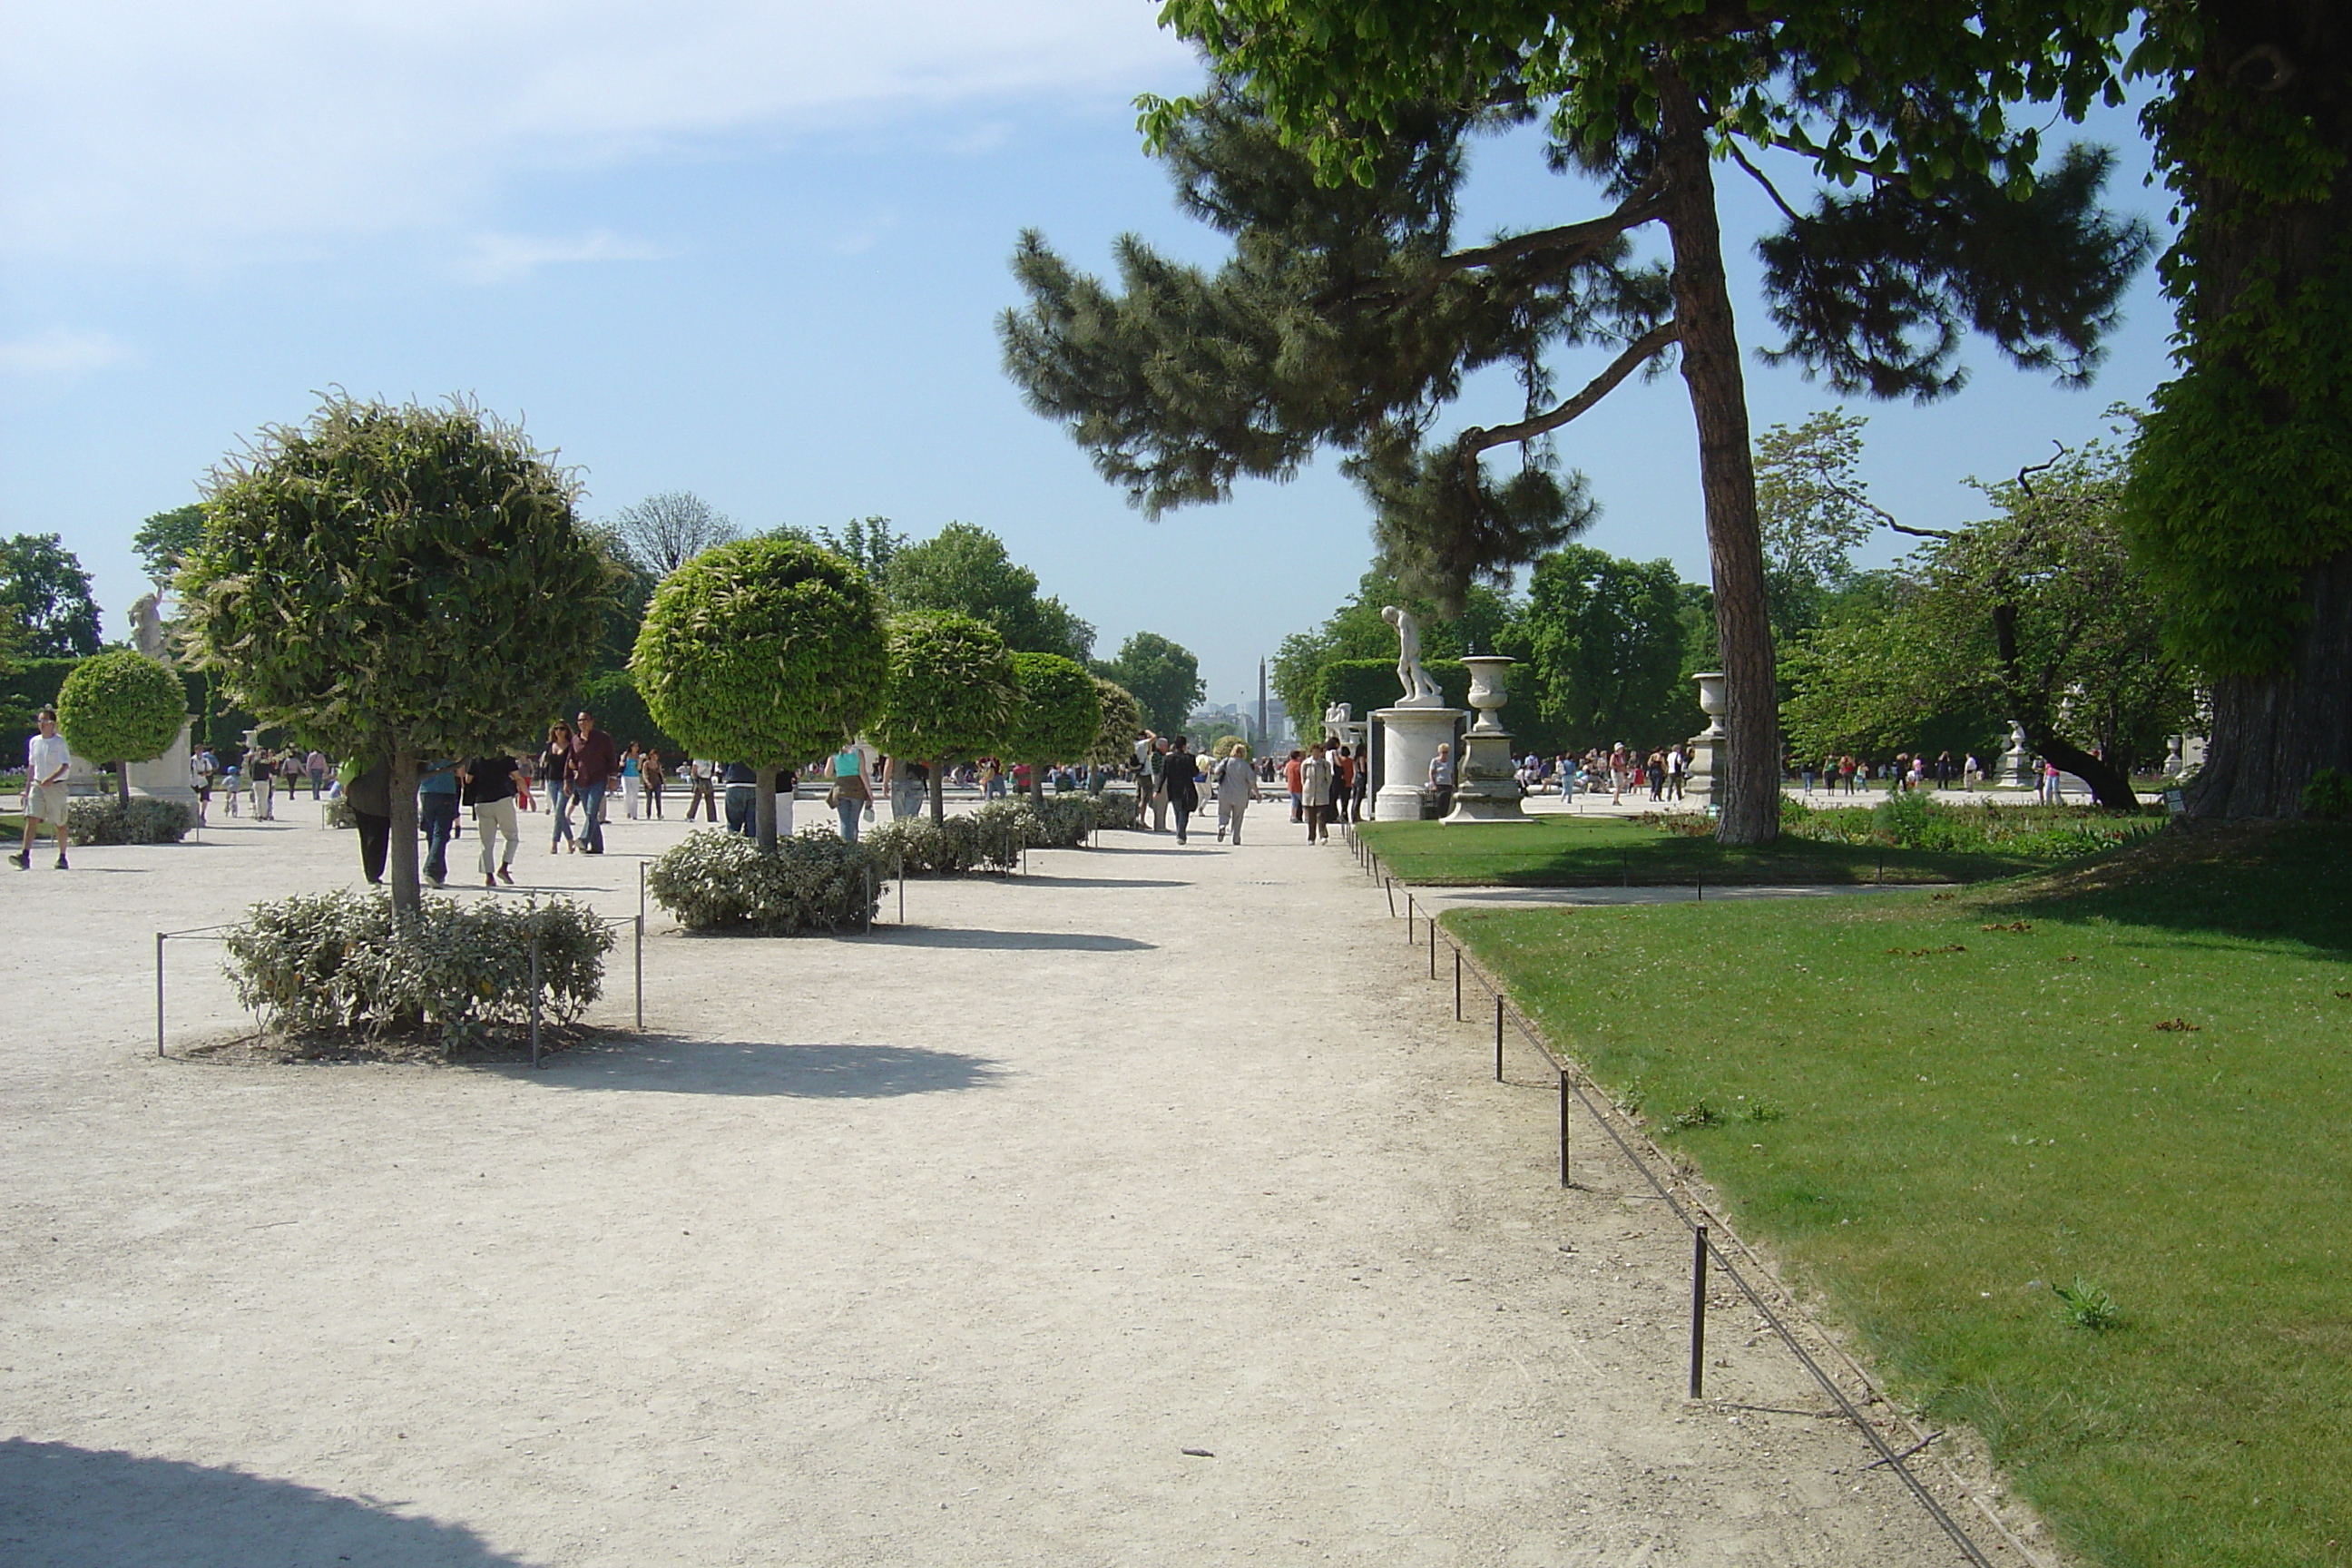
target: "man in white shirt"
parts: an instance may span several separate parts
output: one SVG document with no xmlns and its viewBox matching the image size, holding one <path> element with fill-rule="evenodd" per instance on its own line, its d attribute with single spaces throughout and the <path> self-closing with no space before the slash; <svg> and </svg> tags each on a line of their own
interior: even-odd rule
<svg viewBox="0 0 2352 1568">
<path fill-rule="evenodd" d="M 44 708 L 39 714 L 39 732 L 28 745 L 24 831 L 21 851 L 9 858 L 19 869 L 27 869 L 40 823 L 49 824 L 58 849 L 56 869 L 68 869 L 66 845 L 68 802 L 67 780 L 71 760 L 66 742 L 58 735 L 55 710 Z"/>
</svg>

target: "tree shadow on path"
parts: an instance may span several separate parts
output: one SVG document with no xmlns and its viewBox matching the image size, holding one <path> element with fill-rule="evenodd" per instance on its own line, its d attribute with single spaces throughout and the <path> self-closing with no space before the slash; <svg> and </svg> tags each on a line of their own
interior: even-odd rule
<svg viewBox="0 0 2352 1568">
<path fill-rule="evenodd" d="M 524 1560 L 493 1551 L 471 1529 L 387 1510 L 384 1505 L 341 1497 L 289 1481 L 173 1460 L 14 1438 L 0 1441 L 0 1560 L 13 1568 L 140 1568 L 157 1563 L 180 1568 L 297 1568 L 347 1563 L 364 1568 L 525 1568 Z"/>
<path fill-rule="evenodd" d="M 946 949 L 1095 952 L 1114 952 L 1157 951 L 1158 944 L 1132 938 L 1085 932 L 1009 931 L 968 928 L 939 928 L 877 925 L 866 939 L 887 945 Z"/>
<path fill-rule="evenodd" d="M 589 1046 L 562 1053 L 543 1074 L 524 1068 L 512 1076 L 567 1089 L 761 1096 L 822 1099 L 876 1099 L 992 1088 L 1007 1075 L 995 1060 L 968 1054 L 898 1046 L 687 1040 L 656 1037 L 607 1046 Z"/>
</svg>

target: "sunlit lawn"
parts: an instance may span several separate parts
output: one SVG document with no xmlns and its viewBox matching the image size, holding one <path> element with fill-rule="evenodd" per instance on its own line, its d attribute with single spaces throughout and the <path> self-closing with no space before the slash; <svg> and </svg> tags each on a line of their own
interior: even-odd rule
<svg viewBox="0 0 2352 1568">
<path fill-rule="evenodd" d="M 2137 1566 L 2352 1563 L 2352 833 L 2305 825 L 2269 833 L 2170 833 L 2145 848 L 2018 883 L 1835 900 L 1449 914 L 1444 920 L 1559 1042 L 1722 1186 L 1739 1223 L 1818 1286 L 1931 1420 L 1975 1423 L 2020 1487 L 2089 1561 Z M 2052 1289 L 2080 1278 L 2113 1293 L 2121 1322 L 2102 1333 L 2071 1324 Z"/>
</svg>

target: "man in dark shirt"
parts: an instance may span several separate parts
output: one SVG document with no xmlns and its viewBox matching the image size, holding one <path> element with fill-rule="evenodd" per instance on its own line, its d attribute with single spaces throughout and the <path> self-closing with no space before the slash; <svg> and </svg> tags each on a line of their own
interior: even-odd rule
<svg viewBox="0 0 2352 1568">
<path fill-rule="evenodd" d="M 577 717 L 577 738 L 567 758 L 566 779 L 575 797 L 586 806 L 586 820 L 583 834 L 583 853 L 604 854 L 601 815 L 604 792 L 618 765 L 618 754 L 611 736 L 598 727 L 593 716 L 583 710 Z"/>
<path fill-rule="evenodd" d="M 515 776 L 518 765 L 510 755 L 470 758 L 459 770 L 466 803 L 473 807 L 480 844 L 479 863 L 485 887 L 496 887 L 501 881 L 512 885 L 511 867 L 518 843 Z M 503 859 L 494 856 L 495 840 L 502 831 L 506 843 Z"/>
</svg>

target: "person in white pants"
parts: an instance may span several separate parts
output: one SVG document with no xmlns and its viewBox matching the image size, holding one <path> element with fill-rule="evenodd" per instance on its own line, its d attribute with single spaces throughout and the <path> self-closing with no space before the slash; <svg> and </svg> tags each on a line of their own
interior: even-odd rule
<svg viewBox="0 0 2352 1568">
<path fill-rule="evenodd" d="M 519 845 L 516 803 L 516 762 L 510 755 L 469 758 L 457 771 L 465 801 L 473 806 L 480 844 L 478 865 L 486 888 L 512 883 L 511 865 Z M 499 835 L 505 835 L 503 856 L 495 854 Z"/>
</svg>

